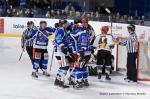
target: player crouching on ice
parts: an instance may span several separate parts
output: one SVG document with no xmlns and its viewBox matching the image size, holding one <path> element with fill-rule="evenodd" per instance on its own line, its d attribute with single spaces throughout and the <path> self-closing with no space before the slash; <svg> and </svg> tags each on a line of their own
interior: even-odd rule
<svg viewBox="0 0 150 99">
<path fill-rule="evenodd" d="M 84 52 L 89 51 L 89 38 L 87 34 L 80 28 L 79 30 L 73 29 L 74 30 L 70 32 L 66 30 L 67 26 L 65 23 L 62 30 L 62 27 L 57 30 L 56 35 L 56 39 L 55 43 L 59 44 L 57 48 L 61 48 L 61 50 L 60 50 L 64 55 L 65 62 L 66 64 L 61 65 L 58 71 L 56 79 L 54 84 L 64 88 L 68 88 L 70 86 L 65 85 L 65 78 L 67 77 L 69 81 L 69 84 L 73 85 L 73 86 L 78 88 L 82 87 L 83 84 L 87 86 L 89 85 L 87 80 L 88 74 L 86 68 L 86 63 L 88 59 L 89 61 L 90 56 L 91 53 L 88 54 Z M 63 62 L 64 64 L 63 58 L 60 57 L 59 59 L 61 59 L 61 63 Z M 64 35 L 58 36 L 57 33 L 60 35 L 61 34 L 63 34 Z M 88 56 L 89 58 L 87 58 L 87 54 Z M 58 59 L 58 55 L 56 58 Z M 60 44 L 58 42 L 59 40 Z M 68 73 L 69 75 L 69 76 L 67 75 Z M 62 45 L 64 46 L 59 46 Z M 65 29 L 64 27 L 65 25 Z M 60 53 L 59 55 L 61 55 Z"/>
<path fill-rule="evenodd" d="M 63 19 L 60 19 L 58 25 L 59 25 L 56 30 L 55 35 L 54 46 L 55 44 L 55 56 L 58 61 L 59 67 L 58 71 L 57 72 L 56 78 L 54 84 L 54 85 L 59 86 L 64 88 L 68 88 L 70 86 L 65 85 L 65 78 L 67 74 L 67 72 L 69 68 L 68 64 L 67 63 L 67 57 L 66 59 L 68 52 L 67 47 L 67 43 L 65 41 L 68 39 L 66 38 L 67 32 L 67 28 L 68 24 L 67 20 Z"/>
<path fill-rule="evenodd" d="M 97 64 L 96 62 L 97 67 L 98 79 L 101 79 L 102 74 L 105 74 L 106 76 L 106 80 L 111 80 L 111 77 L 110 79 L 109 74 L 110 74 L 112 70 L 111 66 L 112 68 L 111 63 L 112 65 L 111 61 L 112 63 L 111 59 L 112 55 L 111 57 L 111 49 L 114 48 L 114 43 L 111 35 L 109 34 L 107 34 L 109 30 L 109 27 L 107 26 L 103 26 L 101 29 L 101 33 L 100 35 L 98 44 L 95 45 L 99 45 L 97 47 L 97 51 L 96 49 L 95 53 L 97 56 Z"/>
<path fill-rule="evenodd" d="M 48 37 L 53 34 L 54 31 L 55 33 L 55 29 L 51 27 L 47 27 L 47 23 L 46 21 L 42 21 L 41 20 L 39 29 L 35 29 L 31 34 L 28 39 L 33 39 L 34 43 L 33 42 L 34 54 L 34 60 L 33 69 L 32 76 L 36 78 L 38 78 L 38 76 L 37 72 L 39 67 L 40 61 L 42 61 L 42 67 L 43 75 L 44 75 L 48 77 L 51 75 L 47 72 L 48 58 L 49 58 L 47 48 L 49 40 L 49 38 Z"/>
</svg>

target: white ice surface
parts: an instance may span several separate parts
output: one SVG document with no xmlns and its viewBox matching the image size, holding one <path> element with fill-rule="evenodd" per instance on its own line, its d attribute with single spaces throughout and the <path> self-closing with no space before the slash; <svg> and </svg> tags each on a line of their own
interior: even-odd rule
<svg viewBox="0 0 150 99">
<path fill-rule="evenodd" d="M 118 76 L 120 75 L 114 76 L 112 77 L 112 81 L 108 81 L 110 82 L 104 80 L 100 81 L 95 77 L 89 77 L 89 80 L 90 86 L 87 88 L 78 89 L 78 90 L 72 88 L 66 89 L 59 88 L 53 85 L 57 68 L 58 68 L 56 59 L 54 60 L 52 69 L 51 76 L 50 78 L 46 78 L 41 76 L 38 80 L 32 79 L 31 75 L 32 67 L 32 66 L 28 57 L 26 53 L 24 53 L 21 61 L 20 62 L 18 61 L 20 53 L 21 53 L 20 42 L 20 38 L 0 38 L 0 99 L 150 99 L 150 83 L 141 82 L 138 84 L 127 84 L 129 83 L 123 81 L 124 76 Z M 102 95 L 102 93 L 118 93 L 121 95 Z M 144 93 L 144 95 L 126 95 L 125 93 L 135 94 L 138 93 Z M 49 47 L 49 52 L 51 52 L 53 47 Z M 50 55 L 50 60 L 51 58 L 51 53 Z"/>
</svg>

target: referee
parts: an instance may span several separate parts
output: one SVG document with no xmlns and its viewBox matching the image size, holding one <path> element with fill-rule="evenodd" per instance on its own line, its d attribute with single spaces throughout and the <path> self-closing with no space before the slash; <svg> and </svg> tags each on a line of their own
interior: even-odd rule
<svg viewBox="0 0 150 99">
<path fill-rule="evenodd" d="M 137 51 L 138 51 L 137 48 L 138 41 L 137 36 L 135 32 L 135 26 L 131 24 L 127 27 L 129 33 L 129 37 L 125 40 L 121 40 L 121 42 L 119 42 L 119 45 L 122 45 L 127 47 L 127 78 L 124 78 L 124 80 L 127 80 L 129 82 L 137 82 L 137 70 L 136 65 Z"/>
<path fill-rule="evenodd" d="M 32 33 L 34 26 L 34 25 L 33 21 L 28 21 L 27 24 L 27 29 L 23 32 L 21 40 L 21 46 L 23 51 L 25 51 L 25 48 L 30 58 L 32 65 L 34 63 L 33 58 L 33 40 L 30 39 L 30 40 L 25 39 Z"/>
</svg>

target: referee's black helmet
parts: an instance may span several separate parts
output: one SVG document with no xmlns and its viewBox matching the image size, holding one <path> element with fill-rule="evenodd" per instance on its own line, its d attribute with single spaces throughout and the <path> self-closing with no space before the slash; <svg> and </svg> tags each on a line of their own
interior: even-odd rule
<svg viewBox="0 0 150 99">
<path fill-rule="evenodd" d="M 127 29 L 129 29 L 133 31 L 135 31 L 135 25 L 131 24 L 129 25 L 128 25 Z"/>
</svg>

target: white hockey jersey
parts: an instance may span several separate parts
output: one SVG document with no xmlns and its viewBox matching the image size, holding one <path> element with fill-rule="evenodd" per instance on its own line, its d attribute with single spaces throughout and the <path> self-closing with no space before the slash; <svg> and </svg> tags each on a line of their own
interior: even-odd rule
<svg viewBox="0 0 150 99">
<path fill-rule="evenodd" d="M 112 36 L 108 34 L 109 35 L 101 35 L 103 34 L 97 36 L 93 45 L 95 45 L 93 46 L 97 48 L 97 50 L 103 49 L 104 50 L 112 51 L 110 50 L 112 49 L 111 46 L 114 46 L 113 37 Z"/>
</svg>

